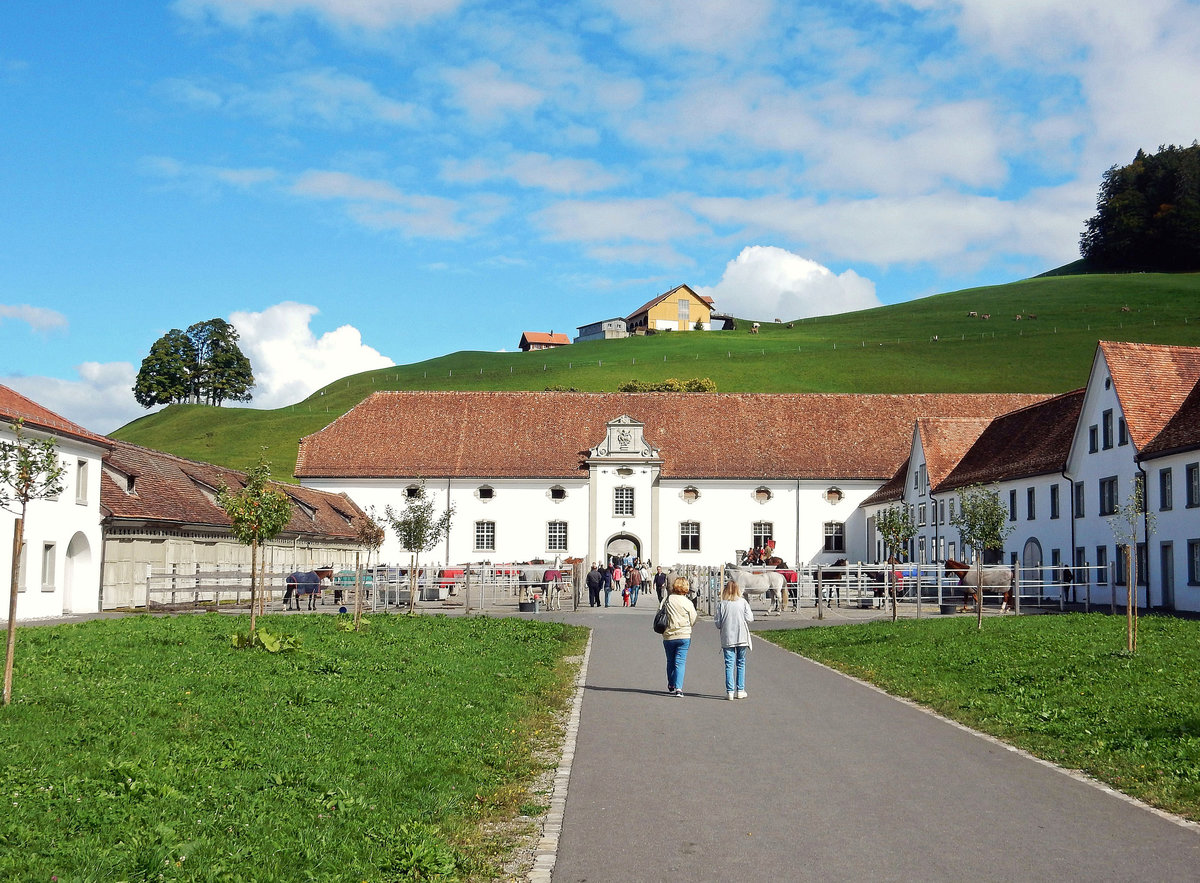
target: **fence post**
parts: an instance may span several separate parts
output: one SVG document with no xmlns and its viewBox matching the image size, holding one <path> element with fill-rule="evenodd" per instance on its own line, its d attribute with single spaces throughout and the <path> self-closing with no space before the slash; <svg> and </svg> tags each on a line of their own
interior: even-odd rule
<svg viewBox="0 0 1200 883">
<path fill-rule="evenodd" d="M 823 596 L 824 592 L 823 587 L 823 565 L 818 565 L 817 569 L 816 592 L 815 590 L 816 598 L 817 616 L 818 620 L 824 620 L 824 608 L 822 604 Z"/>
<path fill-rule="evenodd" d="M 1013 607 L 1016 614 L 1020 615 L 1021 579 L 1021 569 L 1014 563 L 1012 567 L 1012 571 L 1013 577 L 1012 581 L 1013 585 Z"/>
</svg>

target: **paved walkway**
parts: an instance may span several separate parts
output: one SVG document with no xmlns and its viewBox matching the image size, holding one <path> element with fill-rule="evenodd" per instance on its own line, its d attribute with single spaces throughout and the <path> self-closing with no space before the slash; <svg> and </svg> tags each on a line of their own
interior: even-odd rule
<svg viewBox="0 0 1200 883">
<path fill-rule="evenodd" d="M 552 861 L 554 883 L 618 881 L 841 880 L 1035 880 L 1194 880 L 1200 877 L 1200 828 L 1166 817 L 770 644 L 756 640 L 748 667 L 746 700 L 727 701 L 719 643 L 710 619 L 701 619 L 693 633 L 683 698 L 666 696 L 662 641 L 651 631 L 651 605 L 542 615 L 593 626 L 575 740 L 566 752 L 571 764 L 560 834 Z"/>
</svg>

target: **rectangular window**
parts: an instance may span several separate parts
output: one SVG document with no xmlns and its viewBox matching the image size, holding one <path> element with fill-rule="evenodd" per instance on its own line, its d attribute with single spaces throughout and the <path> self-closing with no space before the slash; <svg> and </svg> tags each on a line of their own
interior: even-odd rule
<svg viewBox="0 0 1200 883">
<path fill-rule="evenodd" d="M 700 524 L 697 522 L 682 522 L 680 525 L 680 536 L 679 547 L 681 552 L 687 551 L 696 552 L 700 552 Z"/>
<path fill-rule="evenodd" d="M 87 505 L 88 501 L 88 461 L 85 459 L 79 459 L 76 465 L 76 502 L 80 505 Z"/>
<path fill-rule="evenodd" d="M 689 320 L 689 310 L 690 302 L 688 298 L 679 298 L 677 306 L 677 316 L 678 320 L 681 324 L 681 330 L 684 330 Z"/>
<path fill-rule="evenodd" d="M 956 543 L 952 541 L 948 546 L 948 556 L 947 560 L 957 560 L 956 549 Z"/>
<path fill-rule="evenodd" d="M 954 499 L 949 500 L 949 522 L 946 523 L 951 523 L 954 521 L 956 514 L 956 503 Z M 953 559 L 954 557 L 953 555 L 949 556 Z"/>
<path fill-rule="evenodd" d="M 926 537 L 922 535 L 918 537 L 918 563 L 923 565 L 928 563 L 926 549 Z"/>
<path fill-rule="evenodd" d="M 1058 483 L 1050 485 L 1050 519 L 1054 520 L 1060 518 L 1060 493 Z"/>
<path fill-rule="evenodd" d="M 491 521 L 477 521 L 475 524 L 475 551 L 495 551 L 495 543 L 496 539 L 495 526 L 495 522 Z"/>
<path fill-rule="evenodd" d="M 1086 566 L 1086 552 L 1084 547 L 1076 547 L 1074 551 L 1074 565 L 1077 571 L 1080 571 L 1078 579 L 1085 579 L 1082 569 Z"/>
<path fill-rule="evenodd" d="M 1027 520 L 1035 520 L 1036 516 L 1035 499 L 1035 488 L 1027 488 Z"/>
<path fill-rule="evenodd" d="M 1200 539 L 1192 539 L 1187 541 L 1188 566 L 1187 572 L 1188 574 L 1188 584 L 1193 586 L 1200 585 Z"/>
<path fill-rule="evenodd" d="M 938 536 L 938 550 L 939 554 L 937 560 L 944 561 L 946 557 L 946 541 L 944 536 Z"/>
<path fill-rule="evenodd" d="M 1103 585 L 1108 583 L 1108 555 L 1106 546 L 1097 546 L 1096 551 L 1096 583 Z"/>
<path fill-rule="evenodd" d="M 925 464 L 921 464 L 919 467 L 919 493 L 921 496 L 925 496 L 927 485 L 927 473 Z"/>
<path fill-rule="evenodd" d="M 1104 517 L 1115 515 L 1117 509 L 1117 477 L 1108 477 L 1099 480 L 1099 516 Z"/>
<path fill-rule="evenodd" d="M 550 521 L 547 526 L 547 549 L 550 551 L 567 551 L 568 547 L 567 538 L 567 522 L 563 521 Z"/>
<path fill-rule="evenodd" d="M 45 543 L 43 546 L 42 557 L 42 568 L 41 585 L 42 591 L 54 591 L 55 587 L 55 568 L 56 546 L 54 543 Z"/>
<path fill-rule="evenodd" d="M 629 487 L 619 487 L 614 489 L 614 515 L 618 517 L 634 517 L 634 489 Z"/>
<path fill-rule="evenodd" d="M 1170 511 L 1173 507 L 1173 485 L 1172 472 L 1171 468 L 1164 468 L 1159 470 L 1159 504 L 1160 511 Z"/>
<path fill-rule="evenodd" d="M 1127 545 L 1121 544 L 1116 547 L 1116 557 L 1114 579 L 1114 585 L 1123 586 L 1127 585 L 1128 563 Z M 1142 586 L 1146 585 L 1146 551 L 1145 544 L 1139 543 L 1136 548 L 1135 575 L 1137 585 Z"/>
<path fill-rule="evenodd" d="M 1089 427 L 1089 432 L 1088 436 L 1089 440 L 1089 453 L 1095 453 L 1099 450 L 1098 435 L 1098 425 L 1093 425 Z"/>
<path fill-rule="evenodd" d="M 1102 446 L 1105 450 L 1113 448 L 1113 411 L 1110 409 L 1104 411 L 1102 415 Z"/>
<path fill-rule="evenodd" d="M 1009 521 L 1017 521 L 1017 493 L 1015 489 L 1009 491 Z"/>
<path fill-rule="evenodd" d="M 1084 518 L 1085 508 L 1084 504 L 1085 500 L 1085 489 L 1084 482 L 1080 481 L 1075 483 L 1074 488 L 1074 518 Z"/>
<path fill-rule="evenodd" d="M 1127 446 L 1130 440 L 1126 421 L 1123 417 L 1118 419 L 1118 446 Z"/>
<path fill-rule="evenodd" d="M 752 523 L 752 548 L 767 548 L 773 537 L 773 523 L 762 521 Z"/>
<path fill-rule="evenodd" d="M 824 552 L 845 552 L 845 543 L 844 524 L 840 522 L 826 522 L 824 526 Z"/>
<path fill-rule="evenodd" d="M 1200 463 L 1190 463 L 1185 468 L 1186 502 L 1186 508 L 1195 508 L 1200 506 Z"/>
<path fill-rule="evenodd" d="M 917 524 L 920 528 L 926 526 L 927 511 L 925 502 L 918 505 L 918 519 Z"/>
<path fill-rule="evenodd" d="M 939 523 L 943 525 L 947 523 L 946 518 L 946 501 L 943 500 L 939 502 Z"/>
</svg>

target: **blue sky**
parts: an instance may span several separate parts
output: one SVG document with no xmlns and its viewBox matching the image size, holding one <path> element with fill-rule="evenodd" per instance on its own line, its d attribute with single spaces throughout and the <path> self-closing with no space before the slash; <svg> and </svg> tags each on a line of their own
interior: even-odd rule
<svg viewBox="0 0 1200 883">
<path fill-rule="evenodd" d="M 91 429 L 107 432 L 142 414 L 130 391 L 140 361 L 163 332 L 219 316 L 235 323 L 259 381 L 254 407 L 287 405 L 340 375 L 465 349 L 514 349 L 522 330 L 564 330 L 626 312 L 681 282 L 714 297 L 722 310 L 753 318 L 798 318 L 1026 277 L 1073 260 L 1104 169 L 1165 143 L 1188 144 L 1200 136 L 1200 4 L 1167 0 L 934 0 L 839 2 L 583 0 L 573 3 L 436 0 L 203 0 L 55 3 L 7 0 L 0 15 L 0 380 Z"/>
</svg>

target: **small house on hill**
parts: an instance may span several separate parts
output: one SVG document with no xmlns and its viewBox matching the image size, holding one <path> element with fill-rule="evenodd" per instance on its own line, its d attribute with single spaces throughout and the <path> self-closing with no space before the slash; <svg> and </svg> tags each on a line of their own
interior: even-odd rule
<svg viewBox="0 0 1200 883">
<path fill-rule="evenodd" d="M 544 332 L 533 332 L 527 331 L 522 334 L 519 344 L 519 349 L 524 352 L 549 349 L 571 344 L 571 341 L 565 333 Z"/>
<path fill-rule="evenodd" d="M 626 321 L 624 317 L 615 317 L 577 327 L 578 334 L 575 338 L 575 343 L 594 340 L 619 339 L 629 337 Z"/>
<path fill-rule="evenodd" d="M 683 331 L 696 329 L 697 325 L 704 330 L 711 330 L 711 316 L 714 305 L 713 298 L 702 297 L 685 284 L 676 287 L 658 296 L 645 304 L 626 317 L 626 323 L 630 333 L 649 331 Z"/>
</svg>

